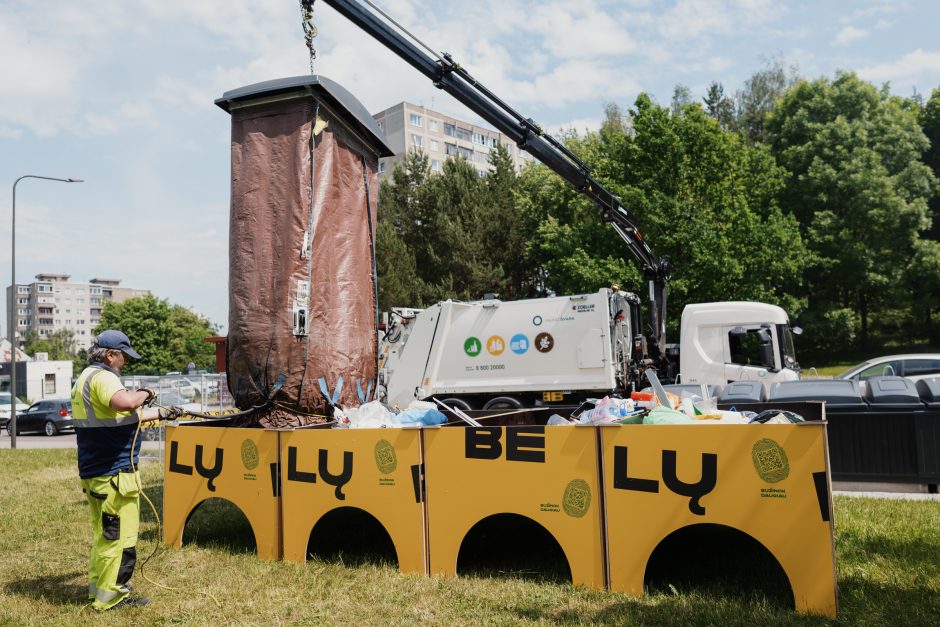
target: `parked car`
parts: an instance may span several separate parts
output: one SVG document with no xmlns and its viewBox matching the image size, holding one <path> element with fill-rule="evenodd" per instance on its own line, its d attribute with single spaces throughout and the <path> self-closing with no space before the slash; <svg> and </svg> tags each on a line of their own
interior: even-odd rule
<svg viewBox="0 0 940 627">
<path fill-rule="evenodd" d="M 5 428 L 12 415 L 11 406 L 12 408 L 11 396 L 8 392 L 4 393 L 0 393 L 0 429 Z M 22 401 L 21 399 L 17 398 L 16 401 L 16 410 L 17 414 L 25 411 L 29 408 L 29 404 Z"/>
<path fill-rule="evenodd" d="M 922 379 L 940 376 L 940 353 L 923 353 L 921 354 L 912 354 L 890 355 L 870 359 L 849 369 L 834 378 L 839 379 L 853 379 L 859 381 L 862 386 L 867 379 L 876 376 L 902 376 L 916 381 Z"/>
<path fill-rule="evenodd" d="M 32 432 L 41 432 L 49 436 L 53 436 L 65 430 L 73 430 L 73 424 L 70 399 L 46 399 L 35 403 L 27 408 L 25 412 L 17 412 L 16 429 L 17 435 Z M 12 435 L 13 425 L 11 421 L 6 426 L 8 434 Z"/>
</svg>

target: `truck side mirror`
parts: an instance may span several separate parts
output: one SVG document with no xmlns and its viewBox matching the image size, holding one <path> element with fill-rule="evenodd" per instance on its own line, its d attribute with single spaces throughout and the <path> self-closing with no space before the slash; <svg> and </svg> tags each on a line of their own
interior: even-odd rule
<svg viewBox="0 0 940 627">
<path fill-rule="evenodd" d="M 762 348 L 767 345 L 772 345 L 772 341 L 770 331 L 766 328 L 760 328 L 757 332 L 761 347 Z"/>
<path fill-rule="evenodd" d="M 739 326 L 731 329 L 729 333 L 730 337 L 742 337 L 747 335 L 747 330 L 743 327 Z"/>
<path fill-rule="evenodd" d="M 801 327 L 797 326 L 798 327 L 793 327 L 791 330 L 794 335 L 801 335 L 803 334 L 803 330 Z"/>
</svg>

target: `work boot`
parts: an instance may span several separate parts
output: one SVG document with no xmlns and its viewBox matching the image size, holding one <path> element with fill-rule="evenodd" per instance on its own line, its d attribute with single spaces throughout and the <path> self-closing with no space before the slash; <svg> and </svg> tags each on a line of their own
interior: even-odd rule
<svg viewBox="0 0 940 627">
<path fill-rule="evenodd" d="M 127 596 L 114 606 L 108 609 L 112 610 L 127 607 L 143 607 L 150 604 L 150 598 L 139 596 Z"/>
</svg>

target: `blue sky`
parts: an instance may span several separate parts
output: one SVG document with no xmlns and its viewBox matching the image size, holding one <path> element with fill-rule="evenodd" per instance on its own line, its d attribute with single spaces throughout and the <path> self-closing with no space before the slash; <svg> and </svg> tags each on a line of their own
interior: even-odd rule
<svg viewBox="0 0 940 627">
<path fill-rule="evenodd" d="M 309 73 L 297 0 L 98 0 L 75 2 L 0 0 L 0 285 L 9 285 L 10 212 L 13 181 L 22 174 L 84 178 L 87 182 L 75 185 L 27 180 L 17 187 L 17 281 L 28 282 L 39 272 L 69 273 L 76 282 L 98 276 L 121 277 L 127 286 L 145 288 L 227 326 L 229 174 L 229 116 L 212 104 L 225 90 L 268 79 Z M 668 104 L 675 83 L 685 84 L 698 99 L 714 79 L 732 94 L 768 58 L 781 57 L 806 77 L 832 76 L 836 70 L 853 70 L 876 84 L 890 82 L 892 92 L 909 96 L 915 88 L 926 96 L 940 84 L 940 1 L 918 1 L 622 0 L 476 0 L 380 0 L 376 3 L 435 50 L 451 52 L 469 71 L 511 105 L 547 128 L 597 129 L 607 101 L 629 107 L 641 90 Z M 316 71 L 344 85 L 373 113 L 406 99 L 468 120 L 477 118 L 326 5 L 318 1 L 313 18 L 318 28 Z"/>
</svg>

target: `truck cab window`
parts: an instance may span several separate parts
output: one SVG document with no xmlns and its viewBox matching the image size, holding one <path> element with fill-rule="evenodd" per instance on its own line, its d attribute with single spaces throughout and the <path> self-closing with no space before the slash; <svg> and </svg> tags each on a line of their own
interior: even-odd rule
<svg viewBox="0 0 940 627">
<path fill-rule="evenodd" d="M 764 367 L 772 369 L 776 366 L 773 362 L 772 341 L 770 332 L 766 328 L 746 329 L 739 327 L 731 330 L 728 334 L 730 353 L 730 363 L 737 365 Z"/>
</svg>

